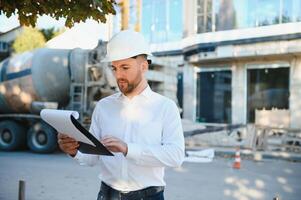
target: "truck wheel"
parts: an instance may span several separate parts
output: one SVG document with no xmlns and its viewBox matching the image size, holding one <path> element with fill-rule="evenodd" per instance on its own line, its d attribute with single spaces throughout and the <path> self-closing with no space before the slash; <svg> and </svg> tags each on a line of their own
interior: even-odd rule
<svg viewBox="0 0 301 200">
<path fill-rule="evenodd" d="M 7 120 L 5 121 L 0 122 L 0 149 L 6 151 L 12 151 L 18 149 L 24 148 L 26 145 L 26 131 L 24 127 L 14 121 Z"/>
<path fill-rule="evenodd" d="M 49 126 L 43 123 L 39 122 L 33 125 L 28 131 L 27 136 L 27 144 L 30 149 L 34 152 L 39 153 L 49 153 L 54 152 L 57 148 L 57 134 L 55 130 Z"/>
</svg>

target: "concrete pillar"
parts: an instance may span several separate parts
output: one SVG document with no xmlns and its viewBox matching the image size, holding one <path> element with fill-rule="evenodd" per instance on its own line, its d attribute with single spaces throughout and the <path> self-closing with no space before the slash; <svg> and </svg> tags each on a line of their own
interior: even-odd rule
<svg viewBox="0 0 301 200">
<path fill-rule="evenodd" d="M 291 128 L 296 128 L 301 129 L 301 122 L 300 124 L 301 118 L 301 58 L 300 56 L 296 58 L 291 62 L 290 81 L 290 93 L 289 106 L 290 108 Z"/>
<path fill-rule="evenodd" d="M 195 117 L 196 109 L 196 74 L 193 66 L 187 63 L 186 63 L 183 68 L 183 91 L 184 95 L 183 102 L 183 118 L 195 121 L 196 115 Z"/>
<path fill-rule="evenodd" d="M 246 123 L 246 107 L 247 103 L 246 94 L 247 85 L 246 76 L 246 70 L 244 64 L 245 63 L 233 63 L 232 68 L 232 124 L 235 124 Z"/>
<path fill-rule="evenodd" d="M 183 32 L 184 37 L 187 37 L 196 34 L 197 27 L 196 16 L 196 4 L 197 4 L 196 0 L 191 0 L 187 1 L 183 1 L 184 18 L 183 21 L 185 22 L 184 25 L 184 34 Z"/>
</svg>

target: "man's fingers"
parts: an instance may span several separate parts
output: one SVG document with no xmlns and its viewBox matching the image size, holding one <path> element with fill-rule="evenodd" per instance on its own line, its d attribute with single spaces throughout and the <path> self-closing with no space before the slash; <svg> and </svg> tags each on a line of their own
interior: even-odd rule
<svg viewBox="0 0 301 200">
<path fill-rule="evenodd" d="M 103 143 L 103 145 L 108 147 L 109 146 L 117 146 L 121 143 L 115 141 L 111 141 L 109 142 Z"/>
<path fill-rule="evenodd" d="M 63 143 L 61 144 L 68 143 L 77 143 L 77 141 L 72 138 L 66 138 L 64 139 L 58 139 L 58 143 Z"/>
<path fill-rule="evenodd" d="M 68 138 L 70 137 L 66 134 L 62 133 L 58 133 L 58 138 L 61 139 Z"/>
<path fill-rule="evenodd" d="M 124 154 L 125 156 L 127 153 L 127 147 L 126 143 L 125 143 L 121 140 L 118 138 L 110 136 L 104 136 L 101 141 L 101 143 L 111 151 L 114 152 L 120 152 Z"/>
<path fill-rule="evenodd" d="M 108 135 L 104 135 L 102 138 L 102 140 L 110 138 L 115 138 L 112 136 Z"/>
<path fill-rule="evenodd" d="M 122 145 L 121 144 L 119 141 L 111 140 L 106 140 L 103 142 L 101 143 L 110 150 L 112 150 L 116 148 L 118 148 Z"/>
<path fill-rule="evenodd" d="M 71 145 L 75 145 L 73 146 L 78 145 L 79 145 L 78 142 L 74 141 L 60 141 L 59 144 L 63 146 Z"/>
<path fill-rule="evenodd" d="M 64 140 L 65 139 L 70 139 L 76 141 L 71 137 L 70 137 L 66 134 L 62 133 L 58 133 L 58 139 Z"/>
<path fill-rule="evenodd" d="M 104 143 L 108 142 L 112 140 L 112 138 L 103 138 L 99 141 L 102 143 Z"/>
<path fill-rule="evenodd" d="M 60 146 L 63 150 L 68 151 L 76 149 L 80 146 L 79 145 L 78 143 L 66 143 L 64 144 L 60 144 Z"/>
<path fill-rule="evenodd" d="M 114 137 L 105 137 L 107 138 L 103 138 L 101 141 L 101 143 L 105 144 L 104 143 L 114 142 L 115 140 L 115 142 L 118 141 L 120 141 L 120 140 Z"/>
<path fill-rule="evenodd" d="M 107 147 L 117 147 L 121 146 L 121 143 L 117 141 L 111 141 L 103 143 L 104 146 Z"/>
<path fill-rule="evenodd" d="M 77 144 L 77 141 L 70 137 L 59 137 L 58 135 L 58 143 L 61 144 L 76 142 Z"/>
<path fill-rule="evenodd" d="M 75 156 L 77 152 L 78 146 L 79 148 L 79 143 L 74 139 L 65 134 L 61 133 L 58 133 L 57 137 L 58 139 L 58 143 L 61 150 L 66 153 L 72 156 Z"/>
<path fill-rule="evenodd" d="M 65 146 L 66 150 L 70 150 L 68 151 L 76 149 L 80 146 L 78 144 L 72 145 L 68 144 L 70 145 L 67 145 Z"/>
</svg>

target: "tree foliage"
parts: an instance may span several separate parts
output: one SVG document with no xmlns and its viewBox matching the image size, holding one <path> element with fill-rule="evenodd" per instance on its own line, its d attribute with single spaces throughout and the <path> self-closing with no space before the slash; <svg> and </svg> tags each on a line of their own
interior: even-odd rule
<svg viewBox="0 0 301 200">
<path fill-rule="evenodd" d="M 45 39 L 43 35 L 40 31 L 35 28 L 28 27 L 24 27 L 24 29 L 22 33 L 17 37 L 13 44 L 13 48 L 16 53 L 20 53 L 25 51 L 32 50 L 36 48 L 43 47 L 45 44 Z"/>
<path fill-rule="evenodd" d="M 55 29 L 53 26 L 52 28 L 42 29 L 40 30 L 44 37 L 46 41 L 48 41 L 53 38 L 63 33 L 65 31 L 64 27 L 63 29 Z"/>
<path fill-rule="evenodd" d="M 111 14 L 115 14 L 114 4 L 116 4 L 115 0 L 0 0 L 0 8 L 1 14 L 4 13 L 8 18 L 13 14 L 18 14 L 20 23 L 22 25 L 35 27 L 37 20 L 37 16 L 47 15 L 52 17 L 58 20 L 60 17 L 66 18 L 65 26 L 72 27 L 74 23 L 83 21 L 83 22 L 87 19 L 91 18 L 99 22 L 106 23 L 106 15 Z"/>
</svg>

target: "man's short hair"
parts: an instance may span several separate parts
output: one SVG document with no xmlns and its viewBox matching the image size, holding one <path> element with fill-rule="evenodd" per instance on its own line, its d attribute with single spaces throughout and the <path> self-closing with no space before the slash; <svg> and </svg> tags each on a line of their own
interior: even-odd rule
<svg viewBox="0 0 301 200">
<path fill-rule="evenodd" d="M 147 55 L 145 54 L 141 54 L 139 55 L 131 57 L 135 59 L 138 57 L 141 57 L 147 61 L 149 65 L 151 64 L 151 60 L 149 59 L 147 59 Z"/>
</svg>

